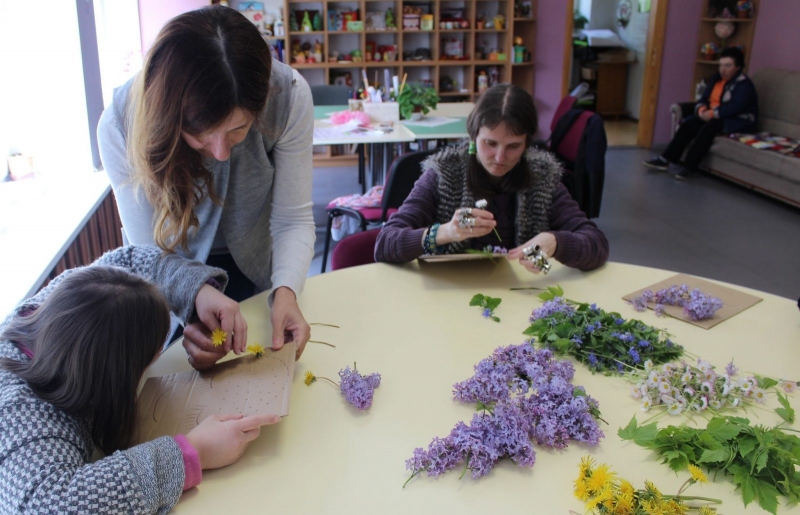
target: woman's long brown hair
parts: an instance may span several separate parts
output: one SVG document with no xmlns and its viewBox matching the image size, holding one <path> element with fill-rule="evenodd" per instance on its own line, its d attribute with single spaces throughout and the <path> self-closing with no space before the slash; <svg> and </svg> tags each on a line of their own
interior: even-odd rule
<svg viewBox="0 0 800 515">
<path fill-rule="evenodd" d="M 214 190 L 212 173 L 203 166 L 202 156 L 184 141 L 181 132 L 197 135 L 217 127 L 228 119 L 237 107 L 252 117 L 257 128 L 267 99 L 271 69 L 271 56 L 268 46 L 252 23 L 235 10 L 215 5 L 176 16 L 164 26 L 148 54 L 143 70 L 135 80 L 128 105 L 128 152 L 133 171 L 133 183 L 142 187 L 155 212 L 154 241 L 165 251 L 174 251 L 177 246 L 187 249 L 189 229 L 200 225 L 194 209 L 207 195 L 217 204 L 219 199 Z"/>
</svg>

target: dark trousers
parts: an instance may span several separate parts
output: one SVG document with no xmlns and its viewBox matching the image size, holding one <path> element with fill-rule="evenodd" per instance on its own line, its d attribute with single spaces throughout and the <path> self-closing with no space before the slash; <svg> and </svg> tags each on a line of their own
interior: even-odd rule
<svg viewBox="0 0 800 515">
<path fill-rule="evenodd" d="M 221 254 L 217 255 L 210 255 L 206 262 L 207 265 L 222 269 L 227 272 L 229 280 L 224 292 L 228 297 L 238 302 L 240 302 L 255 295 L 256 291 L 256 285 L 251 281 L 245 275 L 238 267 L 230 254 Z M 173 342 L 183 335 L 183 326 L 178 326 L 168 341 Z"/>
<path fill-rule="evenodd" d="M 692 171 L 696 171 L 712 144 L 715 136 L 722 132 L 723 121 L 719 119 L 712 119 L 706 122 L 694 115 L 684 120 L 662 156 L 668 161 L 674 163 L 679 163 L 684 152 L 688 148 L 684 166 Z"/>
</svg>

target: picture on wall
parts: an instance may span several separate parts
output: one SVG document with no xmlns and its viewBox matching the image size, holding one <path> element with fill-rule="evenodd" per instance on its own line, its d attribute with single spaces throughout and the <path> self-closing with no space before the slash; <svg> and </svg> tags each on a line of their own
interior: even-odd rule
<svg viewBox="0 0 800 515">
<path fill-rule="evenodd" d="M 651 10 L 651 0 L 639 0 L 639 12 L 642 13 L 649 13 Z"/>
</svg>

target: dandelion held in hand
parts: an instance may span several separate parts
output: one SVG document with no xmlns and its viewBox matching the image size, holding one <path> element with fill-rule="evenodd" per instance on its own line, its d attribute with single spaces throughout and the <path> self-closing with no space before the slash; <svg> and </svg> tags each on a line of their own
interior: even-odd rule
<svg viewBox="0 0 800 515">
<path fill-rule="evenodd" d="M 227 338 L 227 333 L 220 328 L 217 328 L 212 332 L 211 337 L 212 344 L 216 347 L 222 346 Z"/>
<path fill-rule="evenodd" d="M 246 350 L 251 353 L 255 355 L 256 358 L 260 358 L 265 354 L 265 350 L 263 346 L 257 343 L 247 345 Z"/>
<path fill-rule="evenodd" d="M 488 206 L 488 201 L 484 199 L 480 199 L 475 202 L 475 207 L 479 209 L 486 210 Z M 502 242 L 502 240 L 496 228 L 494 228 L 493 231 L 498 240 L 498 241 Z"/>
<path fill-rule="evenodd" d="M 354 362 L 354 366 L 352 370 L 348 367 L 339 371 L 340 384 L 328 378 L 320 376 L 315 376 L 311 371 L 305 372 L 305 384 L 308 385 L 319 380 L 325 380 L 339 388 L 346 401 L 360 410 L 366 410 L 372 405 L 375 388 L 379 387 L 381 380 L 380 374 L 375 373 L 363 376 L 359 373 Z"/>
</svg>

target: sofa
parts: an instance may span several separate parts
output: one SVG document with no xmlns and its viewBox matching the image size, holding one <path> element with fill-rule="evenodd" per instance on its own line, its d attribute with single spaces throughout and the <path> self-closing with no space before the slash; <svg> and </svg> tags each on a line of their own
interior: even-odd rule
<svg viewBox="0 0 800 515">
<path fill-rule="evenodd" d="M 785 202 L 800 207 L 800 158 L 789 156 L 771 150 L 759 150 L 721 134 L 715 140 L 707 156 L 701 164 L 702 168 L 709 172 Z M 756 132 L 767 132 L 800 141 L 800 72 L 777 69 L 761 69 L 750 76 L 757 90 L 760 114 Z M 672 105 L 673 128 L 688 113 L 693 112 L 694 103 Z"/>
</svg>

